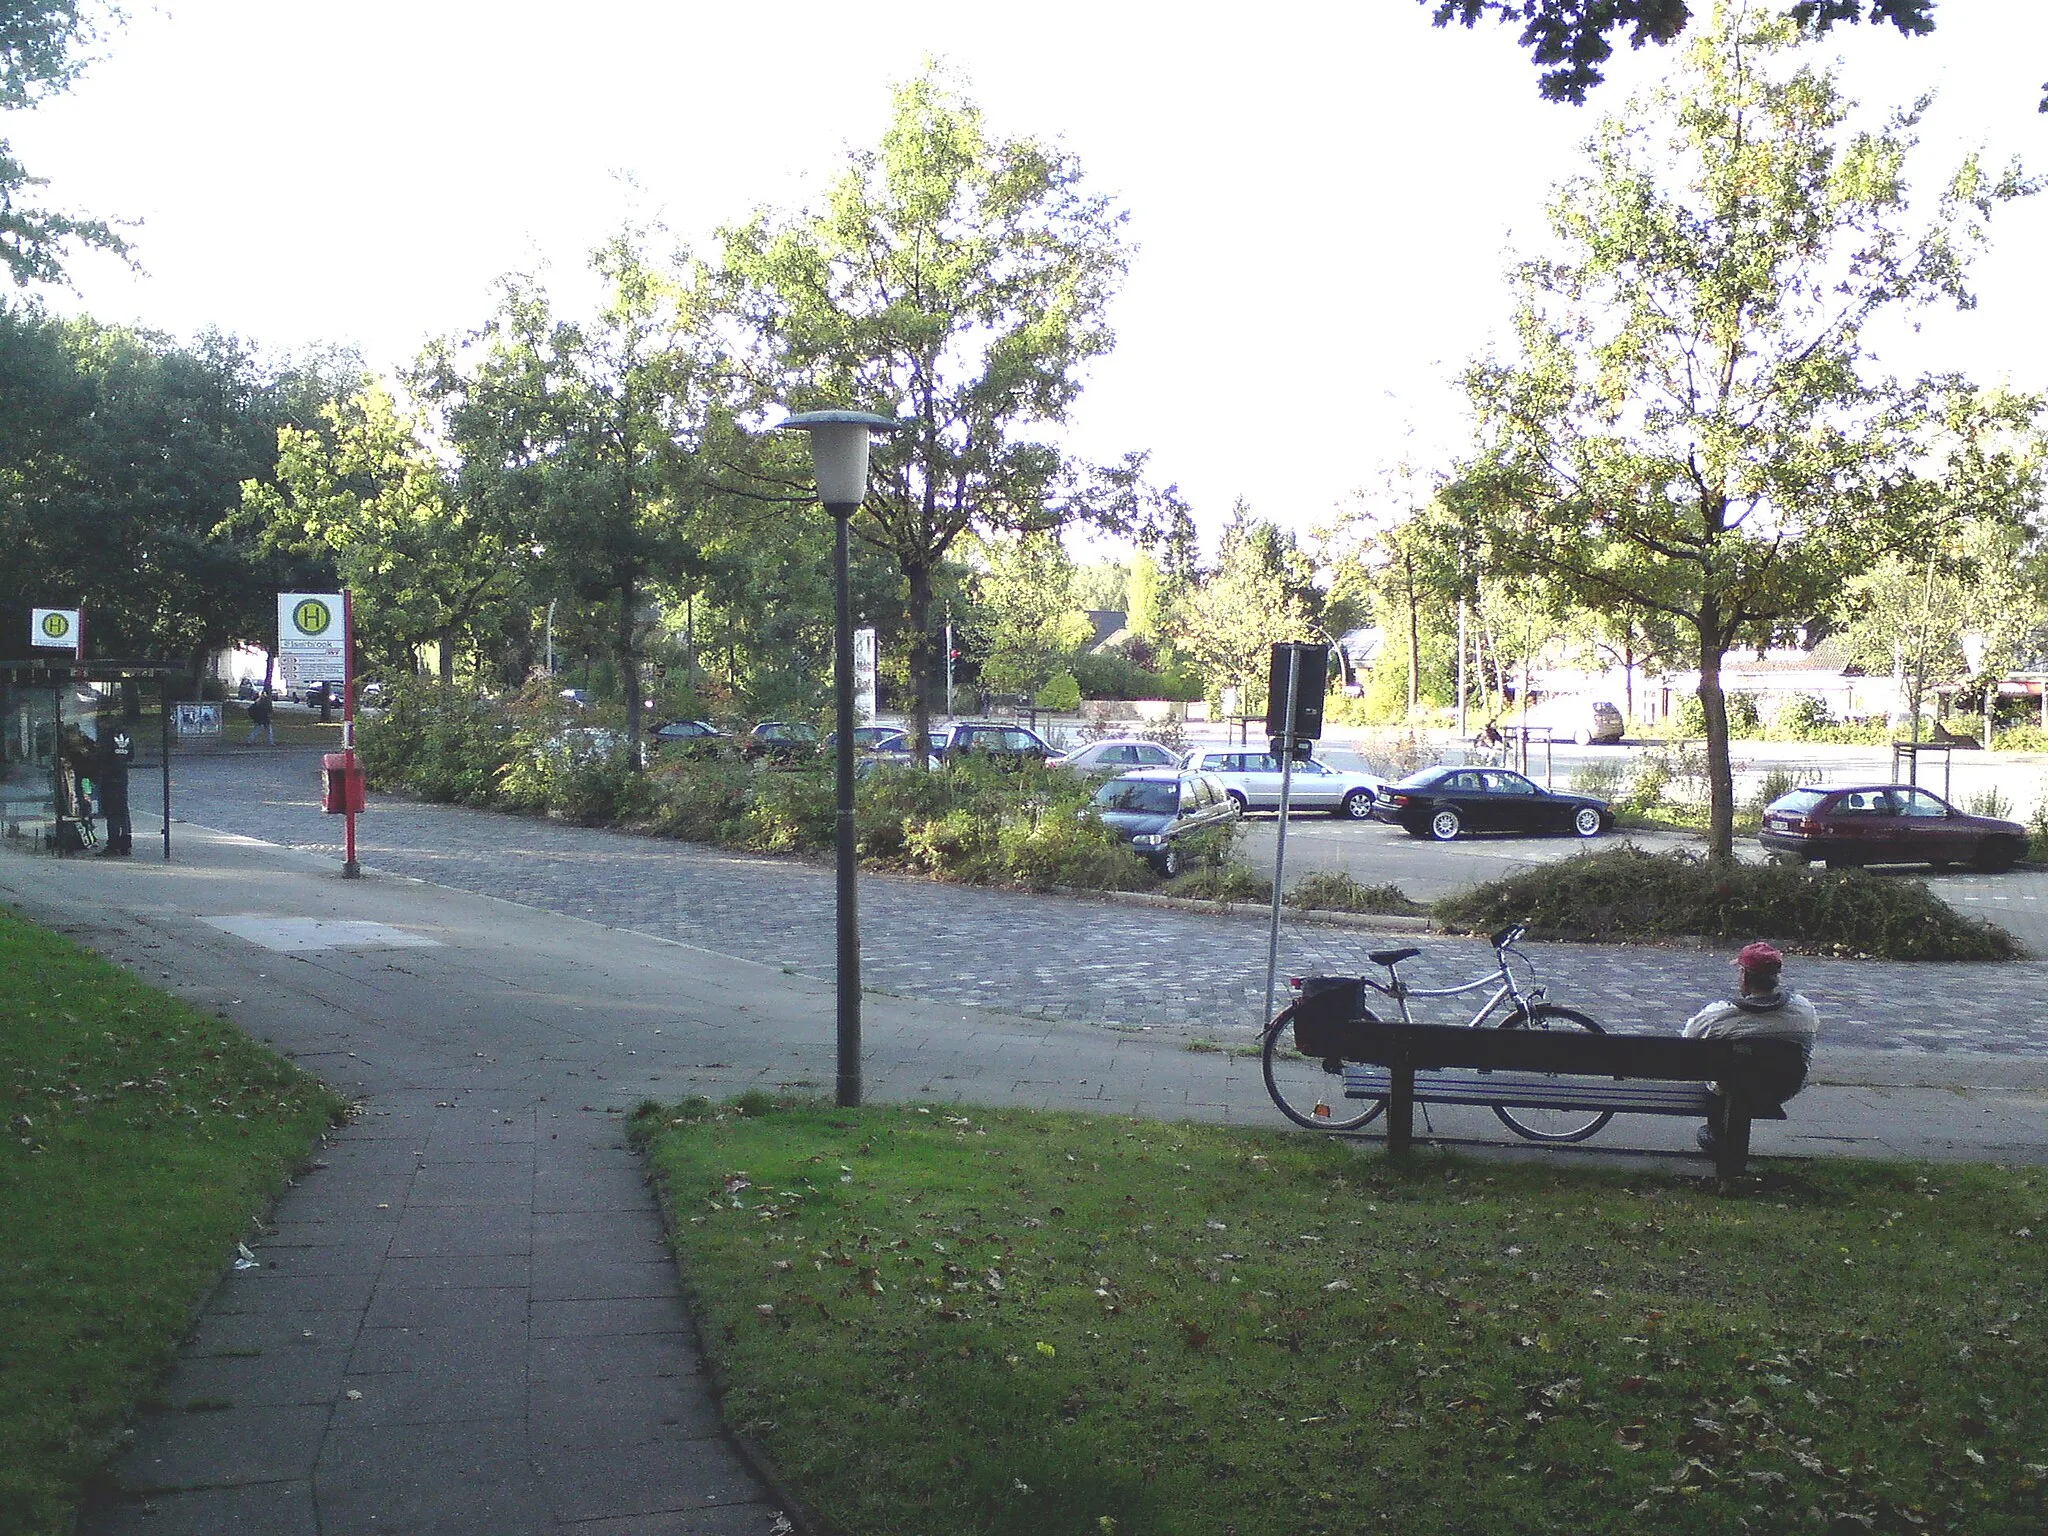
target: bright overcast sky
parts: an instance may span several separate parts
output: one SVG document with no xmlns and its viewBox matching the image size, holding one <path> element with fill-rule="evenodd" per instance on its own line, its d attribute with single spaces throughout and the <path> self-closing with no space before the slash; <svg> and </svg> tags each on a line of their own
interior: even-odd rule
<svg viewBox="0 0 2048 1536">
<path fill-rule="evenodd" d="M 347 341 L 380 369 L 408 359 L 427 337 L 475 326 L 488 313 L 496 274 L 544 265 L 567 297 L 588 249 L 632 212 L 656 215 L 696 245 L 755 205 L 803 203 L 885 125 L 888 86 L 934 54 L 964 72 L 995 133 L 1056 137 L 1129 213 L 1138 254 L 1115 312 L 1119 348 L 1094 370 L 1072 427 L 1076 447 L 1102 457 L 1149 448 L 1158 478 L 1178 482 L 1212 531 L 1238 496 L 1280 521 L 1307 528 L 1404 455 L 1436 464 L 1463 441 L 1454 374 L 1502 326 L 1504 252 L 1537 240 L 1545 191 L 1572 170 L 1597 117 L 1671 62 L 1668 50 L 1623 57 L 1587 109 L 1541 103 L 1533 69 L 1505 29 L 1436 32 L 1415 0 L 1235 7 L 1043 0 L 1026 8 L 912 0 L 886 7 L 483 0 L 189 0 L 136 14 L 72 94 L 0 125 L 59 204 L 134 221 L 139 276 L 99 258 L 77 261 L 78 294 L 55 303 L 184 335 L 211 324 L 275 349 Z M 2048 168 L 2048 118 L 2034 112 L 2048 68 L 2048 5 L 2036 0 L 1941 0 L 1937 33 L 1913 40 L 1859 26 L 1836 33 L 1849 91 L 1873 107 L 1940 90 L 1917 183 L 1930 188 L 1963 145 Z M 2031 389 L 2048 383 L 2048 198 L 1999 220 L 1974 315 L 1931 323 L 1886 360 L 1902 370 L 1951 365 Z"/>
</svg>

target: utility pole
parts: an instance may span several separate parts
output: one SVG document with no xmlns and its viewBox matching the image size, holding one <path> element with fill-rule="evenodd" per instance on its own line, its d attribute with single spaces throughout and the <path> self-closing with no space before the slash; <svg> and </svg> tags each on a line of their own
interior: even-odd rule
<svg viewBox="0 0 2048 1536">
<path fill-rule="evenodd" d="M 949 604 L 945 626 L 945 637 L 946 715 L 950 720 L 954 714 L 954 658 L 955 654 L 953 628 Z"/>
</svg>

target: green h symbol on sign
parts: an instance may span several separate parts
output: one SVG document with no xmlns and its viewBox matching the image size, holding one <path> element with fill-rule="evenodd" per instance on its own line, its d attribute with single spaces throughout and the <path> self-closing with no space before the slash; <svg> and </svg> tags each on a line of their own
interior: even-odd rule
<svg viewBox="0 0 2048 1536">
<path fill-rule="evenodd" d="M 332 624 L 332 614 L 328 604 L 317 599 L 308 598 L 295 605 L 292 616 L 294 625 L 303 634 L 314 636 L 324 633 Z"/>
</svg>

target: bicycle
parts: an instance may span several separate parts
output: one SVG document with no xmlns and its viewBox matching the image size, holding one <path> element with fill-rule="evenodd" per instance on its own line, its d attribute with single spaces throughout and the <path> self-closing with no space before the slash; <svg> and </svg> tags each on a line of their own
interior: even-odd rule
<svg viewBox="0 0 2048 1536">
<path fill-rule="evenodd" d="M 1262 1032 L 1261 1061 L 1267 1091 L 1284 1116 L 1306 1128 L 1335 1132 L 1356 1131 L 1384 1111 L 1385 1099 L 1366 1099 L 1355 1114 L 1344 1098 L 1342 1056 L 1325 1054 L 1331 1024 L 1342 1031 L 1327 995 L 1336 989 L 1350 989 L 1354 1004 L 1344 1011 L 1349 1019 L 1382 1022 L 1363 1002 L 1367 988 L 1395 1001 L 1401 1023 L 1412 1023 L 1409 999 L 1454 997 L 1491 986 L 1496 989 L 1465 1027 L 1482 1028 L 1506 1005 L 1497 1027 L 1508 1029 L 1576 1029 L 1602 1035 L 1604 1027 L 1585 1013 L 1545 1000 L 1545 987 L 1535 982 L 1534 962 L 1515 946 L 1527 929 L 1518 923 L 1491 936 L 1498 963 L 1490 973 L 1443 988 L 1414 988 L 1400 979 L 1399 966 L 1422 952 L 1413 947 L 1371 952 L 1368 958 L 1390 972 L 1386 984 L 1369 977 L 1313 978 L 1289 982 L 1303 993 L 1280 1011 Z M 1533 1142 L 1572 1143 L 1594 1136 L 1612 1120 L 1612 1112 L 1494 1107 L 1495 1115 L 1513 1132 Z M 1519 984 L 1508 963 L 1512 956 L 1528 971 L 1528 985 Z M 1309 1051 L 1299 1049 L 1304 1026 L 1310 1031 Z M 1312 1006 L 1319 995 L 1326 1000 L 1320 1008 Z"/>
</svg>

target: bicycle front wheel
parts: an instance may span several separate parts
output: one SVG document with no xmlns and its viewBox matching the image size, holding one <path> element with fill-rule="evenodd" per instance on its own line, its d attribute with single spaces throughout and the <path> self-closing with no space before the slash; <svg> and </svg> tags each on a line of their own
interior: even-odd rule
<svg viewBox="0 0 2048 1536">
<path fill-rule="evenodd" d="M 1611 1121 L 1613 1112 L 1495 1106 L 1495 1114 L 1510 1130 L 1530 1141 L 1546 1143 L 1576 1143 L 1595 1135 Z M 1556 1004 L 1537 1004 L 1532 1008 L 1509 1015 L 1500 1026 L 1505 1029 L 1578 1030 L 1596 1034 L 1605 1033 L 1603 1026 L 1587 1015 Z"/>
<path fill-rule="evenodd" d="M 1274 1104 L 1293 1122 L 1311 1129 L 1336 1132 L 1354 1130 L 1370 1122 L 1385 1109 L 1384 1099 L 1345 1099 L 1341 1064 L 1332 1059 L 1302 1055 L 1296 1047 L 1293 1026 L 1295 1004 L 1288 1004 L 1264 1030 L 1261 1053 L 1264 1081 Z M 1360 1017 L 1377 1022 L 1368 1010 Z"/>
</svg>

